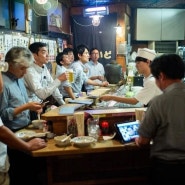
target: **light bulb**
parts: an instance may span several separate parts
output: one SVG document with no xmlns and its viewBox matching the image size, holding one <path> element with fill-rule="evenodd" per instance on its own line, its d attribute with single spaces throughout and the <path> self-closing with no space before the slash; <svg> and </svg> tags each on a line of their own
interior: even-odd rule
<svg viewBox="0 0 185 185">
<path fill-rule="evenodd" d="M 99 16 L 95 16 L 92 18 L 92 22 L 93 26 L 99 26 L 100 24 L 100 20 Z"/>
<path fill-rule="evenodd" d="M 39 4 L 43 4 L 47 3 L 48 0 L 37 0 L 35 1 Z"/>
<path fill-rule="evenodd" d="M 104 16 L 96 14 L 89 17 L 92 18 L 92 22 L 93 26 L 99 26 L 100 24 L 100 19 Z"/>
</svg>

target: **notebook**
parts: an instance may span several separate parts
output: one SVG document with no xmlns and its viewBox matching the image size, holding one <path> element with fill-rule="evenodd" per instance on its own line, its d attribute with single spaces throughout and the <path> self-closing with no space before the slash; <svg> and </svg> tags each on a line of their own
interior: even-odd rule
<svg viewBox="0 0 185 185">
<path fill-rule="evenodd" d="M 85 99 L 81 100 L 77 99 L 73 100 L 71 99 L 67 101 L 69 102 L 67 103 L 75 103 L 80 104 L 91 105 L 93 102 L 93 100 L 89 99 Z"/>
<path fill-rule="evenodd" d="M 68 104 L 64 105 L 60 108 L 59 113 L 59 114 L 66 115 L 73 115 L 75 111 L 76 110 L 84 105 L 82 104 Z"/>
<path fill-rule="evenodd" d="M 139 124 L 140 124 L 138 120 L 135 120 L 137 121 L 133 121 L 124 123 L 116 123 L 115 125 L 116 131 L 120 137 L 121 141 L 121 142 L 125 143 L 134 142 L 135 138 L 139 136 L 138 133 Z"/>
</svg>

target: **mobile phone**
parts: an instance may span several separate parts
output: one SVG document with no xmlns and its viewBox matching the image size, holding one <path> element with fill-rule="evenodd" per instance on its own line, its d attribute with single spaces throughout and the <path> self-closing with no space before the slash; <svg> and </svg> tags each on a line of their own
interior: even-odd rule
<svg viewBox="0 0 185 185">
<path fill-rule="evenodd" d="M 41 102 L 41 105 L 45 105 L 50 102 L 48 101 L 43 102 L 45 101 Z"/>
</svg>

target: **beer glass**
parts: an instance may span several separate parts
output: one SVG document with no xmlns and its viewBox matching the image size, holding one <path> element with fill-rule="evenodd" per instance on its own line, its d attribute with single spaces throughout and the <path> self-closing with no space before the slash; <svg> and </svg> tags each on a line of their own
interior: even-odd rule
<svg viewBox="0 0 185 185">
<path fill-rule="evenodd" d="M 68 78 L 69 83 L 73 83 L 74 81 L 74 73 L 73 69 L 67 69 L 66 71 Z"/>
</svg>

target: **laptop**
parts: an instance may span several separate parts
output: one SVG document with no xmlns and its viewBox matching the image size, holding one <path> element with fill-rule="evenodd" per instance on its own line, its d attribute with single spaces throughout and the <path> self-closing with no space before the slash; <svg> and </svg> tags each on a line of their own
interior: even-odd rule
<svg viewBox="0 0 185 185">
<path fill-rule="evenodd" d="M 140 124 L 138 120 L 129 122 L 121 123 L 117 123 L 115 124 L 116 132 L 117 132 L 120 139 L 122 143 L 128 143 L 135 142 L 135 138 L 140 136 L 138 134 L 138 129 Z"/>
</svg>

